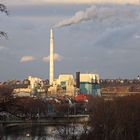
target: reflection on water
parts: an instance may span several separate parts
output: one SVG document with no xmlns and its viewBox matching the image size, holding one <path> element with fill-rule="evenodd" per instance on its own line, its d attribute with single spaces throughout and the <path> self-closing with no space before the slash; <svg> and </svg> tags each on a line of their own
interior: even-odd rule
<svg viewBox="0 0 140 140">
<path fill-rule="evenodd" d="M 73 139 L 77 139 L 80 134 L 84 132 L 85 132 L 86 128 L 88 131 L 87 127 L 84 126 L 80 124 L 68 124 L 70 125 L 60 126 L 50 126 L 36 125 L 32 125 L 30 128 L 29 126 L 17 128 L 10 128 L 9 130 L 7 129 L 2 129 L 0 133 L 0 140 L 66 140 L 71 138 Z"/>
</svg>

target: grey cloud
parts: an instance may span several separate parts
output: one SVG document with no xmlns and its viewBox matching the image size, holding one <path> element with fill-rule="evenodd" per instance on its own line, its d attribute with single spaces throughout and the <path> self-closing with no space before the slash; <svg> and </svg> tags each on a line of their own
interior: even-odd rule
<svg viewBox="0 0 140 140">
<path fill-rule="evenodd" d="M 136 39 L 140 39 L 140 35 L 138 34 L 134 36 Z"/>
<path fill-rule="evenodd" d="M 8 49 L 4 46 L 0 46 L 0 51 Z"/>
<path fill-rule="evenodd" d="M 0 27 L 1 25 L 5 30 L 12 29 L 20 30 L 21 29 L 28 30 L 32 30 L 35 28 L 40 28 L 45 27 L 50 21 L 50 26 L 51 26 L 56 22 L 65 17 L 69 15 L 69 16 L 73 14 L 73 12 L 74 12 L 78 9 L 87 7 L 87 5 L 69 5 L 65 4 L 59 5 L 52 4 L 54 5 L 48 4 L 49 5 L 45 4 L 47 5 L 23 5 L 11 6 L 9 7 L 10 15 L 8 16 L 6 16 L 3 14 L 0 15 L 1 21 Z"/>
<path fill-rule="evenodd" d="M 14 16 L 27 17 L 45 17 L 43 18 L 50 16 L 59 16 L 63 15 L 64 16 L 69 15 L 69 16 L 71 15 L 78 10 L 86 8 L 88 5 L 85 4 L 81 5 L 83 4 L 78 5 L 72 4 L 47 4 L 41 5 L 42 4 L 38 5 L 25 5 L 13 6 L 9 7 L 12 15 Z"/>
</svg>

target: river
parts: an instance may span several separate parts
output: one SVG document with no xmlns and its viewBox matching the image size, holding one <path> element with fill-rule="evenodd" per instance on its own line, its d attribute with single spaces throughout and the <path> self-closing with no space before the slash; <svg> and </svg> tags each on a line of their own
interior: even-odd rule
<svg viewBox="0 0 140 140">
<path fill-rule="evenodd" d="M 88 129 L 89 130 L 87 126 L 82 124 L 69 124 L 61 126 L 53 126 L 39 125 L 35 125 L 34 123 L 34 125 L 26 127 L 24 126 L 23 128 L 22 126 L 19 128 L 1 129 L 0 136 L 0 140 L 65 140 L 77 138 L 83 133 L 87 133 Z"/>
</svg>

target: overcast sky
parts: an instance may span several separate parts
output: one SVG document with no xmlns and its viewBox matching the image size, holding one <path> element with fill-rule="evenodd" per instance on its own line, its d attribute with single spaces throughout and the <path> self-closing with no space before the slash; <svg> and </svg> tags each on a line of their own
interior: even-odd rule
<svg viewBox="0 0 140 140">
<path fill-rule="evenodd" d="M 102 78 L 136 78 L 140 73 L 140 31 L 140 6 L 138 0 L 114 0 L 110 3 L 111 0 L 101 0 L 96 2 L 96 0 L 80 0 L 75 3 L 74 0 L 4 0 L 0 0 L 0 3 L 4 3 L 7 7 L 11 15 L 7 16 L 3 13 L 0 14 L 0 30 L 4 30 L 8 35 L 9 39 L 0 39 L 0 81 L 12 79 L 24 79 L 30 75 L 36 76 L 45 79 L 49 78 L 49 31 L 52 26 L 57 25 L 72 25 L 70 26 L 66 26 L 54 29 L 55 40 L 55 77 L 57 78 L 59 74 L 66 73 L 73 74 L 77 71 L 92 73 L 99 73 Z"/>
</svg>

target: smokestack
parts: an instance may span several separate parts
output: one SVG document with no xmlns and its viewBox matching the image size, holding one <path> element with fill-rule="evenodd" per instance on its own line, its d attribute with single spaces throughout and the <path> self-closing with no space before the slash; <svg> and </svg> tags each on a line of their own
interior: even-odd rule
<svg viewBox="0 0 140 140">
<path fill-rule="evenodd" d="M 51 29 L 50 32 L 50 85 L 52 85 L 54 80 L 54 42 L 53 29 Z"/>
<path fill-rule="evenodd" d="M 76 72 L 76 88 L 80 88 L 80 72 Z"/>
</svg>

